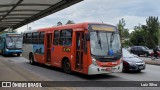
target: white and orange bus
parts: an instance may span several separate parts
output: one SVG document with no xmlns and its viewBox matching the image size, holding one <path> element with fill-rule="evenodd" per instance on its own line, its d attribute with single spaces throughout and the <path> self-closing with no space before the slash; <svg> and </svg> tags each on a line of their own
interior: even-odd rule
<svg viewBox="0 0 160 90">
<path fill-rule="evenodd" d="M 36 62 L 52 66 L 59 67 L 63 69 L 65 73 L 71 73 L 71 71 L 77 72 L 90 75 L 97 74 L 101 74 L 110 73 L 118 71 L 121 71 L 122 67 L 122 54 L 120 38 L 118 31 L 116 27 L 111 25 L 100 23 L 81 23 L 77 24 L 72 24 L 60 26 L 56 26 L 48 28 L 44 28 L 42 29 L 25 31 L 23 35 L 23 56 L 29 59 L 31 64 L 33 64 Z"/>
</svg>

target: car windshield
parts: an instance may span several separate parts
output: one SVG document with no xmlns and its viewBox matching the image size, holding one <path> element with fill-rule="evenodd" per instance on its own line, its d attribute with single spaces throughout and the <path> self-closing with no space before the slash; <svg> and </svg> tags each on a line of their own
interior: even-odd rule
<svg viewBox="0 0 160 90">
<path fill-rule="evenodd" d="M 147 50 L 149 50 L 149 48 L 147 47 L 143 47 Z"/>
<path fill-rule="evenodd" d="M 122 49 L 123 57 L 124 58 L 134 58 L 134 56 L 128 51 L 124 49 Z"/>
<path fill-rule="evenodd" d="M 7 48 L 13 49 L 18 48 L 22 48 L 22 37 L 20 36 L 9 36 L 7 37 L 6 38 L 6 42 Z"/>
<path fill-rule="evenodd" d="M 101 56 L 113 56 L 119 54 L 121 54 L 121 45 L 120 41 L 119 34 L 117 34 L 113 32 L 109 32 L 103 31 L 104 32 L 100 31 L 94 31 L 90 32 L 90 39 L 91 51 L 92 55 Z"/>
<path fill-rule="evenodd" d="M 143 50 L 149 50 L 145 47 L 142 47 Z"/>
</svg>

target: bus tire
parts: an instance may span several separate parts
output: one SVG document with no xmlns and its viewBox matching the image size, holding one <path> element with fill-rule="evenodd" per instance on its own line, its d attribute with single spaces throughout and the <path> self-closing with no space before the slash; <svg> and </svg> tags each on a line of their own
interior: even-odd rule
<svg viewBox="0 0 160 90">
<path fill-rule="evenodd" d="M 32 65 L 36 64 L 35 63 L 34 59 L 33 54 L 30 54 L 29 56 L 30 64 Z"/>
<path fill-rule="evenodd" d="M 63 61 L 62 66 L 64 72 L 68 74 L 72 73 L 71 72 L 71 64 L 69 60 L 67 59 Z"/>
<path fill-rule="evenodd" d="M 1 55 L 5 57 L 5 56 L 3 49 Z"/>
<path fill-rule="evenodd" d="M 17 54 L 18 58 L 20 55 L 21 54 Z"/>
</svg>

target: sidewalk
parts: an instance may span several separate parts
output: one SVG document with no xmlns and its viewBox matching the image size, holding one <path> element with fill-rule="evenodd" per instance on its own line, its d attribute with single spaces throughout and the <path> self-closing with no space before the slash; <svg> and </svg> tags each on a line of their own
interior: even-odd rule
<svg viewBox="0 0 160 90">
<path fill-rule="evenodd" d="M 140 59 L 141 59 L 147 64 L 155 65 L 159 65 L 160 67 L 160 59 L 157 59 L 153 60 L 149 57 L 145 58 L 146 57 L 140 57 Z"/>
<path fill-rule="evenodd" d="M 27 70 L 21 67 L 16 65 L 17 64 L 11 63 L 9 62 L 4 60 L 0 60 L 0 81 L 45 81 L 50 80 L 44 77 L 39 76 L 32 72 L 30 72 Z"/>
<path fill-rule="evenodd" d="M 13 63 L 7 62 L 9 61 L 1 60 L 0 61 L 0 81 L 51 81 L 51 80 L 45 77 L 39 75 L 33 72 L 31 72 Z M 73 88 L 69 88 L 63 87 L 62 88 L 58 87 L 46 87 L 30 88 L 20 88 L 16 87 L 8 88 L 0 87 L 0 90 L 74 90 Z"/>
</svg>

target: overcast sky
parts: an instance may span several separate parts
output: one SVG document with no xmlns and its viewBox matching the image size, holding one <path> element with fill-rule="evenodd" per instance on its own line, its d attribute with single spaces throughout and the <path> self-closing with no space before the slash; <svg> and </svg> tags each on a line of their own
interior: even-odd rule
<svg viewBox="0 0 160 90">
<path fill-rule="evenodd" d="M 60 20 L 64 25 L 68 20 L 72 20 L 76 23 L 85 22 L 102 22 L 114 25 L 117 25 L 118 21 L 122 18 L 126 21 L 126 25 L 125 28 L 127 28 L 131 30 L 133 30 L 133 27 L 139 24 L 145 24 L 146 20 L 149 16 L 156 16 L 160 17 L 160 0 L 85 0 L 79 3 L 62 10 L 36 21 L 29 24 L 27 25 L 33 29 L 36 29 L 44 27 L 50 27 L 56 25 Z M 27 26 L 24 26 L 20 28 L 19 27 L 18 32 L 22 32 L 27 29 Z"/>
</svg>

